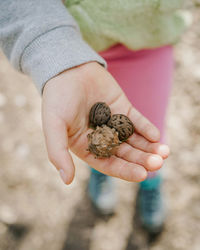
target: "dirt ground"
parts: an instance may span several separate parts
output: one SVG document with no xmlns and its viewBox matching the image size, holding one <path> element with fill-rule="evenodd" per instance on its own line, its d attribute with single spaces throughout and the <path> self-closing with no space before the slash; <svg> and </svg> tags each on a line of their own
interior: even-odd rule
<svg viewBox="0 0 200 250">
<path fill-rule="evenodd" d="M 87 197 L 86 190 L 89 173 L 87 166 L 75 157 L 75 161 L 77 168 L 76 178 L 72 185 L 67 187 L 61 182 L 57 172 L 48 161 L 41 127 L 40 109 L 41 101 L 40 97 L 34 86 L 29 79 L 13 70 L 1 53 L 0 56 L 0 166 L 0 250 L 119 250 L 200 250 L 200 244 L 200 144 L 200 49 L 200 31 L 199 27 L 200 15 L 200 8 L 192 9 L 194 20 L 193 26 L 185 34 L 182 40 L 175 48 L 176 69 L 174 77 L 174 84 L 168 112 L 167 127 L 168 142 L 171 148 L 171 155 L 165 164 L 164 171 L 165 184 L 164 189 L 169 210 L 168 217 L 164 231 L 159 237 L 152 239 L 134 221 L 135 199 L 137 188 L 136 184 L 117 180 L 117 190 L 119 197 L 115 216 L 104 218 L 97 216 L 93 210 Z"/>
</svg>

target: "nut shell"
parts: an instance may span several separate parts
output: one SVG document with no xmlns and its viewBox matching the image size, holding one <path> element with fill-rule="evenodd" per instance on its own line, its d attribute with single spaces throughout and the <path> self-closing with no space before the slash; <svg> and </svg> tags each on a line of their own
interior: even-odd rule
<svg viewBox="0 0 200 250">
<path fill-rule="evenodd" d="M 118 133 L 119 139 L 121 141 L 125 141 L 133 134 L 134 130 L 134 126 L 133 124 L 128 117 L 122 114 L 113 114 L 107 124 L 107 126 L 112 127 L 110 128 L 115 128 Z"/>
<path fill-rule="evenodd" d="M 114 149 L 121 144 L 121 143 L 118 137 L 118 132 L 113 128 L 111 128 L 105 125 L 104 125 L 101 127 L 97 126 L 96 131 L 95 129 L 92 133 L 88 134 L 88 150 L 92 153 L 98 158 L 103 158 L 110 157 L 115 151 Z"/>
<path fill-rule="evenodd" d="M 89 127 L 96 128 L 96 126 L 100 126 L 107 123 L 111 116 L 111 112 L 109 107 L 106 103 L 102 102 L 96 102 L 92 107 L 89 114 Z"/>
</svg>

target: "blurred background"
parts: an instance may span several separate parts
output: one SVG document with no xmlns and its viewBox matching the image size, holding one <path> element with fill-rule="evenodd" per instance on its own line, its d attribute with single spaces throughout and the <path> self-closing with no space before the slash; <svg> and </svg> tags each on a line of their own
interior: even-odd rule
<svg viewBox="0 0 200 250">
<path fill-rule="evenodd" d="M 194 19 L 192 25 L 175 48 L 175 56 L 176 68 L 174 76 L 174 85 L 170 102 L 167 121 L 168 141 L 171 148 L 171 155 L 166 162 L 164 172 L 165 183 L 164 187 L 169 213 L 164 231 L 158 238 L 150 238 L 135 222 L 134 215 L 137 184 L 117 180 L 117 189 L 119 200 L 114 216 L 106 218 L 99 217 L 94 211 L 88 199 L 86 192 L 89 171 L 86 165 L 75 157 L 76 175 L 74 182 L 69 186 L 65 186 L 61 181 L 56 170 L 48 161 L 42 132 L 40 112 L 41 99 L 30 79 L 14 71 L 5 58 L 0 52 L 0 250 L 121 250 L 200 250 L 200 244 L 200 119 L 200 3 L 190 8 Z"/>
</svg>

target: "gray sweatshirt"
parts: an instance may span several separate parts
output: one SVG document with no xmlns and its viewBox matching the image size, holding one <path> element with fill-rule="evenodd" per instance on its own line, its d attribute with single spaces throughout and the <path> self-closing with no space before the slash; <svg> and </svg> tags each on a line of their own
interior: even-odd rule
<svg viewBox="0 0 200 250">
<path fill-rule="evenodd" d="M 50 79 L 63 71 L 90 61 L 96 61 L 105 66 L 106 64 L 104 60 L 82 39 L 78 26 L 63 4 L 61 0 L 0 0 L 0 47 L 16 69 L 30 76 L 41 93 L 46 82 Z"/>
</svg>

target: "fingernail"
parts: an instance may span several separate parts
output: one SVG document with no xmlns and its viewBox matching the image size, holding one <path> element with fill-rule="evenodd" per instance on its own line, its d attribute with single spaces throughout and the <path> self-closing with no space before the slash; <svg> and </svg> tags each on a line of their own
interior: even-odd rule
<svg viewBox="0 0 200 250">
<path fill-rule="evenodd" d="M 60 169 L 59 172 L 61 178 L 66 185 L 66 175 L 63 169 Z"/>
<path fill-rule="evenodd" d="M 163 144 L 164 145 L 160 145 L 158 149 L 158 154 L 164 157 L 167 157 L 169 155 L 170 151 L 169 147 L 168 146 Z"/>
<path fill-rule="evenodd" d="M 156 167 L 154 168 L 159 167 L 163 164 L 163 158 L 162 160 L 161 156 L 157 155 L 153 155 L 149 157 L 148 162 L 151 167 Z"/>
</svg>

